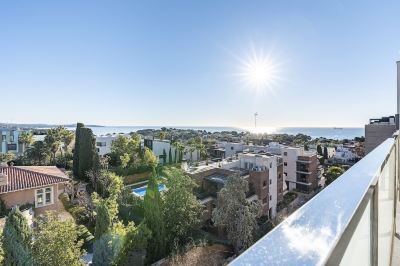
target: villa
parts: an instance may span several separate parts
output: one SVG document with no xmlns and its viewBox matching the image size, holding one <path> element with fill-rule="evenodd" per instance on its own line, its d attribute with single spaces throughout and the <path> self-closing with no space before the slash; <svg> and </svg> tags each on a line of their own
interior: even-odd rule
<svg viewBox="0 0 400 266">
<path fill-rule="evenodd" d="M 58 197 L 65 190 L 65 186 L 70 180 L 66 174 L 55 166 L 9 166 L 7 167 L 0 167 L 0 199 L 3 200 L 7 208 L 11 208 L 15 206 L 19 206 L 27 204 L 32 204 L 35 208 L 36 214 L 42 214 L 50 210 L 59 210 Z"/>
</svg>

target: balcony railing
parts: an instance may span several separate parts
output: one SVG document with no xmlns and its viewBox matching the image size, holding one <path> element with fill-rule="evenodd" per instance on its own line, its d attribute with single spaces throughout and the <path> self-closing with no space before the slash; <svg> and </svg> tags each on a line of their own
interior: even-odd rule
<svg viewBox="0 0 400 266">
<path fill-rule="evenodd" d="M 244 265 L 391 265 L 392 261 L 393 244 L 395 232 L 396 206 L 396 185 L 399 179 L 399 139 L 395 136 L 388 139 L 347 171 L 340 177 L 327 187 L 238 257 L 229 264 L 235 266 Z"/>
</svg>

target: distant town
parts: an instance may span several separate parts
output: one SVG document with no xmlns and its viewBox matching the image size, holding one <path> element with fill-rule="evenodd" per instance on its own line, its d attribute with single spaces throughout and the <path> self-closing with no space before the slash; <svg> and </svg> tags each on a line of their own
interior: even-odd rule
<svg viewBox="0 0 400 266">
<path fill-rule="evenodd" d="M 64 126 L 55 126 L 47 129 L 33 128 L 29 125 L 21 129 L 14 124 L 0 127 L 1 142 L 0 151 L 1 166 L 0 171 L 0 217 L 18 215 L 25 220 L 28 227 L 34 226 L 36 218 L 48 215 L 48 210 L 57 213 L 54 223 L 74 222 L 78 227 L 69 229 L 75 232 L 76 240 L 69 243 L 78 255 L 75 259 L 98 265 L 133 265 L 143 265 L 157 262 L 167 265 L 180 265 L 178 261 L 184 261 L 188 266 L 193 256 L 207 256 L 214 265 L 221 265 L 229 261 L 271 230 L 326 187 L 364 156 L 366 143 L 363 136 L 347 139 L 312 138 L 303 134 L 260 134 L 233 131 L 209 132 L 202 130 L 167 128 L 139 130 L 125 134 L 94 135 L 91 129 L 78 122 L 75 130 L 69 130 Z M 112 251 L 100 244 L 108 241 L 123 248 Z M 2 227 L 10 226 L 3 217 Z M 8 244 L 6 234 L 4 246 L 7 253 Z"/>
</svg>

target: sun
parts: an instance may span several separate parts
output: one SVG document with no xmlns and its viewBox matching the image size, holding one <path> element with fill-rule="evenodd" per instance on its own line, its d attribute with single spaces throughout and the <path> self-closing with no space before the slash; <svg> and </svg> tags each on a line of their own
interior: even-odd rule
<svg viewBox="0 0 400 266">
<path fill-rule="evenodd" d="M 251 53 L 243 59 L 241 58 L 239 59 L 240 63 L 240 70 L 238 74 L 240 77 L 246 88 L 251 88 L 257 91 L 262 91 L 267 89 L 272 90 L 275 85 L 279 79 L 279 65 L 275 61 L 270 53 L 266 53 L 262 50 L 258 50 L 258 51 L 254 48 L 252 48 Z"/>
</svg>

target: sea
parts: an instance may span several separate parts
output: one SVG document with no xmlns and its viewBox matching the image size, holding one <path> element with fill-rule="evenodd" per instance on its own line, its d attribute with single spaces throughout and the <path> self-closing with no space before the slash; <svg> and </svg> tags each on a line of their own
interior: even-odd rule
<svg viewBox="0 0 400 266">
<path fill-rule="evenodd" d="M 310 136 L 313 138 L 318 138 L 322 137 L 330 139 L 354 139 L 355 137 L 359 137 L 364 136 L 364 128 L 345 128 L 311 127 L 292 127 L 270 128 L 253 128 L 227 127 L 192 127 L 168 126 L 167 128 L 185 129 L 202 130 L 209 132 L 234 131 L 242 132 L 243 131 L 248 131 L 257 133 L 280 134 L 291 134 L 289 135 L 304 134 Z M 95 127 L 90 127 L 96 136 L 119 133 L 128 133 L 135 132 L 139 130 L 148 129 L 161 129 L 163 126 L 93 126 Z M 75 130 L 75 127 L 67 127 L 68 129 Z"/>
</svg>

